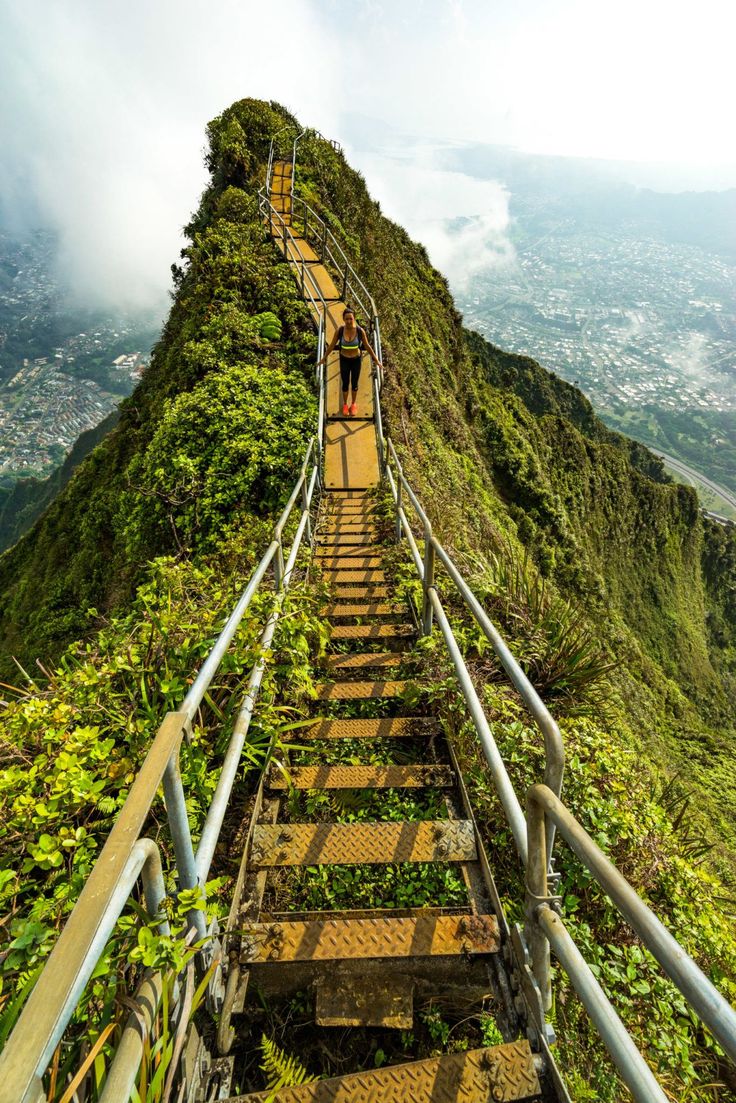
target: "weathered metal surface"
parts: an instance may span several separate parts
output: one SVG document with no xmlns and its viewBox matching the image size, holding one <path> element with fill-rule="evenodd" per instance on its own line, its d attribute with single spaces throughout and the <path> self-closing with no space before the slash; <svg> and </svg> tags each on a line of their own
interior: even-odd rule
<svg viewBox="0 0 736 1103">
<path fill-rule="evenodd" d="M 319 1026 L 366 1026 L 410 1030 L 413 1025 L 413 998 L 415 983 L 413 977 L 391 974 L 381 980 L 377 978 L 352 976 L 342 982 L 332 979 L 319 984 L 316 989 L 315 1018 Z"/>
<path fill-rule="evenodd" d="M 385 586 L 376 584 L 358 585 L 339 585 L 331 587 L 331 598 L 350 601 L 368 599 L 372 600 L 391 596 L 391 592 L 389 588 Z"/>
<path fill-rule="evenodd" d="M 326 536 L 343 537 L 359 535 L 364 536 L 371 536 L 376 540 L 379 534 L 378 530 L 372 522 L 367 519 L 367 515 L 360 515 L 350 514 L 347 518 L 334 516 L 327 519 L 323 532 Z"/>
<path fill-rule="evenodd" d="M 387 681 L 351 681 L 328 683 L 322 683 L 315 685 L 317 700 L 357 700 L 373 698 L 386 698 L 402 696 L 409 682 L 389 680 Z"/>
<path fill-rule="evenodd" d="M 328 1080 L 317 1081 L 281 1091 L 278 1096 L 279 1103 L 513 1103 L 539 1097 L 540 1086 L 529 1044 L 523 1041 L 489 1048 L 362 1072 Z M 239 1097 L 231 1103 L 266 1103 L 270 1093 L 262 1092 Z"/>
<path fill-rule="evenodd" d="M 415 627 L 410 624 L 373 624 L 360 625 L 336 625 L 332 626 L 330 634 L 332 640 L 362 639 L 369 640 L 394 637 L 407 637 L 415 634 Z"/>
<path fill-rule="evenodd" d="M 249 927 L 242 943 L 242 962 L 247 963 L 274 961 L 333 961 L 367 959 L 387 959 L 494 953 L 499 949 L 498 925 L 494 916 L 463 915 L 459 916 L 420 916 L 406 918 L 328 919 L 258 924 Z"/>
<path fill-rule="evenodd" d="M 332 533 L 324 533 L 319 539 L 319 544 L 323 546 L 348 545 L 375 545 L 376 541 L 375 537 L 372 533 L 352 532 L 343 532 L 340 531 Z"/>
<path fill-rule="evenodd" d="M 406 661 L 405 655 L 400 652 L 361 652 L 359 653 L 341 654 L 329 656 L 326 664 L 328 670 L 371 669 L 377 669 L 397 666 Z"/>
<path fill-rule="evenodd" d="M 387 581 L 387 577 L 384 571 L 380 569 L 371 569 L 361 570 L 345 569 L 341 566 L 337 566 L 333 568 L 326 567 L 324 564 L 320 564 L 323 573 L 336 583 L 382 583 Z"/>
<path fill-rule="evenodd" d="M 260 866 L 318 865 L 331 864 L 379 864 L 408 862 L 471 861 L 476 858 L 476 842 L 472 825 L 468 821 L 440 820 L 435 821 L 391 822 L 341 824 L 332 823 L 256 825 L 250 855 L 251 863 Z"/>
<path fill-rule="evenodd" d="M 352 485 L 367 487 L 376 485 L 379 480 L 379 468 L 374 425 L 369 421 L 350 419 L 327 423 L 325 430 L 325 464 L 324 483 L 327 488 Z M 328 383 L 328 410 L 332 413 L 342 406 L 342 399 L 339 395 L 339 380 L 333 377 Z M 363 412 L 372 416 L 372 401 L 368 403 L 367 398 L 372 393 L 367 388 L 365 397 L 358 398 Z M 339 369 L 336 364 L 334 371 L 339 375 Z"/>
<path fill-rule="evenodd" d="M 374 765 L 329 765 L 289 767 L 287 779 L 281 771 L 270 771 L 268 785 L 272 789 L 306 789 L 383 788 L 448 787 L 453 784 L 453 772 L 449 767 L 438 765 Z"/>
<path fill-rule="evenodd" d="M 315 549 L 314 561 L 316 565 L 321 567 L 328 566 L 335 568 L 352 569 L 376 569 L 381 567 L 383 561 L 381 556 L 374 552 L 369 548 L 357 547 L 336 549 L 332 548 Z"/>
<path fill-rule="evenodd" d="M 309 727 L 300 730 L 299 739 L 367 739 L 390 738 L 426 737 L 438 731 L 436 722 L 430 718 L 418 717 L 401 717 L 397 718 L 323 720 Z"/>
<path fill-rule="evenodd" d="M 387 602 L 364 602 L 355 604 L 343 603 L 335 603 L 324 607 L 323 614 L 327 617 L 352 617 L 375 616 L 406 614 L 407 610 L 405 605 L 400 605 Z"/>
</svg>

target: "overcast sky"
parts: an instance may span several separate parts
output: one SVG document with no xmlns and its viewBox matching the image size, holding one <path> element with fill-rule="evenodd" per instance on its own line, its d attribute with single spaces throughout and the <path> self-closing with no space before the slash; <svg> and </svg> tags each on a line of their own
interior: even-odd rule
<svg viewBox="0 0 736 1103">
<path fill-rule="evenodd" d="M 181 228 L 196 204 L 204 182 L 202 155 L 205 123 L 236 98 L 249 95 L 276 99 L 291 108 L 303 122 L 341 140 L 350 152 L 361 149 L 361 134 L 346 120 L 357 113 L 423 137 L 510 144 L 532 152 L 683 163 L 736 185 L 722 166 L 736 164 L 733 133 L 733 44 L 736 39 L 736 4 L 731 0 L 615 0 L 392 0 L 279 0 L 278 5 L 236 0 L 0 0 L 0 189 L 5 213 L 31 210 L 60 231 L 66 272 L 81 295 L 145 304 L 168 285 L 169 266 L 179 253 Z M 424 164 L 417 169 L 427 204 L 438 218 L 464 212 L 487 216 L 490 233 L 503 232 L 505 197 L 497 184 L 476 191 L 466 180 L 446 178 L 441 190 Z M 361 162 L 370 186 L 382 198 L 386 174 L 375 157 Z M 440 241 L 432 255 L 443 264 Z"/>
</svg>

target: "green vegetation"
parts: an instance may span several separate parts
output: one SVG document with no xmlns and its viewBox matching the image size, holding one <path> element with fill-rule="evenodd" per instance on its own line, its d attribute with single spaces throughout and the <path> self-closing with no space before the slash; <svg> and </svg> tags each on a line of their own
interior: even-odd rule
<svg viewBox="0 0 736 1103">
<path fill-rule="evenodd" d="M 302 143 L 297 185 L 344 241 L 377 299 L 384 339 L 386 423 L 438 534 L 476 581 L 486 603 L 561 721 L 568 747 L 567 801 L 575 812 L 728 995 L 735 994 L 736 946 L 726 918 L 736 865 L 730 822 L 736 791 L 736 739 L 730 707 L 736 682 L 736 534 L 702 519 L 693 490 L 671 484 L 648 451 L 603 427 L 579 393 L 526 358 L 507 355 L 464 330 L 445 281 L 401 228 L 384 219 L 361 179 L 328 144 L 311 137 Z M 8 690 L 0 757 L 0 897 L 6 912 L 0 1028 L 2 1042 L 90 867 L 165 710 L 177 704 L 265 544 L 298 469 L 317 409 L 309 384 L 316 337 L 292 276 L 265 237 L 255 202 L 272 134 L 291 118 L 282 108 L 246 100 L 234 105 L 209 127 L 211 183 L 192 222 L 171 314 L 144 379 L 122 408 L 118 425 L 86 458 L 29 533 L 0 559 L 0 665 Z M 573 858 L 559 849 L 566 908 L 577 938 L 675 1094 L 698 1103 L 720 1099 L 704 1085 L 725 1075 L 718 1054 Z M 409 879 L 366 869 L 288 871 L 279 885 L 288 906 L 454 905 L 465 891 L 455 873 L 417 866 Z M 303 590 L 286 609 L 248 754 L 260 764 L 270 737 L 295 716 L 274 704 L 279 691 L 291 706 L 310 694 L 309 649 L 317 657 L 325 642 L 312 595 Z M 256 634 L 271 598 L 266 593 L 245 622 L 183 760 L 195 830 L 213 785 L 242 675 L 253 660 Z M 181 965 L 178 947 L 159 940 L 133 915 L 124 922 L 92 985 L 94 1017 L 75 1022 L 76 1042 L 115 1042 L 122 1012 L 117 996 L 143 964 Z M 509 838 L 462 720 L 454 711 L 440 657 L 424 645 L 432 683 L 411 687 L 405 704 L 415 712 L 439 705 L 457 741 L 510 907 L 521 898 Z M 453 613 L 519 791 L 540 775 L 540 746 L 483 643 L 456 608 Z M 555 1012 L 563 1060 L 579 1099 L 619 1099 L 576 1001 L 561 981 Z M 385 796 L 387 812 L 421 818 L 435 811 L 409 794 Z M 352 794 L 329 812 L 346 819 L 372 816 L 375 798 Z M 453 1025 L 431 1009 L 420 1026 L 428 1047 L 451 1037 Z M 375 700 L 354 703 L 343 715 L 380 716 L 394 705 Z M 218 857 L 218 880 L 232 875 L 226 851 Z M 59 1098 L 71 1050 L 57 1061 Z M 141 1098 L 155 1099 L 160 1085 L 140 1084 Z M 379 1066 L 387 1052 L 375 1043 L 368 1055 Z M 375 747 L 376 761 L 394 761 L 390 748 Z M 193 903 L 171 898 L 172 913 Z M 161 1034 L 162 1053 L 177 1043 Z"/>
</svg>

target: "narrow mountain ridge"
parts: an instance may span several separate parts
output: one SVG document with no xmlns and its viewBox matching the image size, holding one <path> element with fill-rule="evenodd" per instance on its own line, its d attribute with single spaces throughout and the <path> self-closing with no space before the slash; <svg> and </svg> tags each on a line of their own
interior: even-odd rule
<svg viewBox="0 0 736 1103">
<path fill-rule="evenodd" d="M 376 298 L 385 341 L 387 423 L 440 535 L 458 554 L 495 560 L 528 558 L 548 587 L 576 602 L 594 620 L 618 670 L 616 690 L 630 718 L 647 725 L 646 739 L 664 760 L 680 761 L 712 791 L 722 817 L 735 794 L 729 768 L 736 742 L 728 706 L 734 686 L 736 623 L 736 533 L 703 519 L 693 490 L 669 483 L 658 460 L 641 446 L 604 427 L 582 394 L 528 358 L 504 353 L 464 328 L 444 278 L 431 266 L 425 250 L 382 214 L 360 177 L 328 143 L 307 136 L 300 147 L 296 187 L 338 234 Z M 314 335 L 290 274 L 264 236 L 255 196 L 263 175 L 270 135 L 292 119 L 281 107 L 244 100 L 227 109 L 209 128 L 211 183 L 188 229 L 191 242 L 175 275 L 177 287 L 172 312 L 145 378 L 122 407 L 119 424 L 81 465 L 30 532 L 0 559 L 2 672 L 15 678 L 14 655 L 26 668 L 56 662 L 64 647 L 114 609 L 124 609 L 151 558 L 164 553 L 197 557 L 211 551 L 233 527 L 254 528 L 281 503 L 308 432 L 315 400 L 307 380 Z"/>
</svg>

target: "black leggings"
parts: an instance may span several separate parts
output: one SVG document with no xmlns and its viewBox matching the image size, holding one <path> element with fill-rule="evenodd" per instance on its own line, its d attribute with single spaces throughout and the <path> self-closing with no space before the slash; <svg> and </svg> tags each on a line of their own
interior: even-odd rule
<svg viewBox="0 0 736 1103">
<path fill-rule="evenodd" d="M 340 373 L 343 393 L 347 392 L 350 386 L 354 394 L 357 391 L 361 368 L 362 357 L 348 358 L 340 355 Z"/>
</svg>

